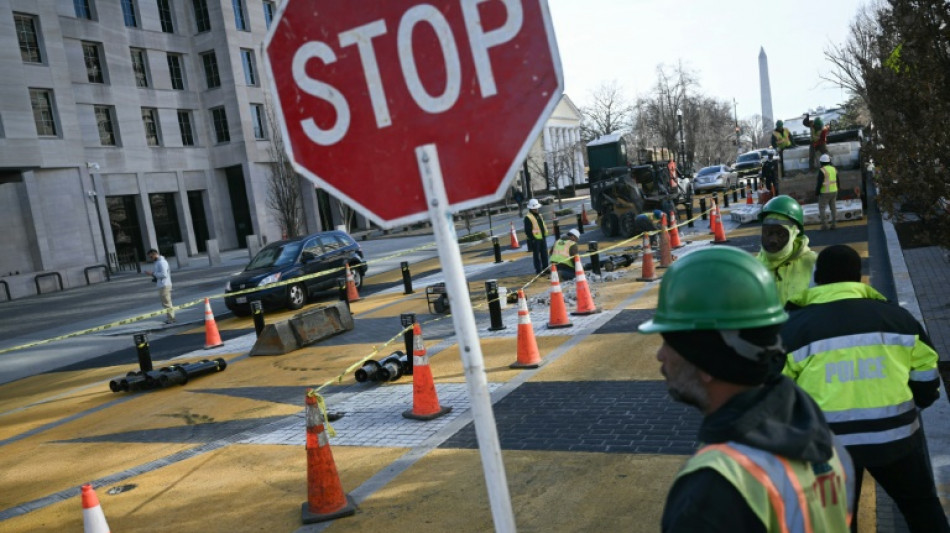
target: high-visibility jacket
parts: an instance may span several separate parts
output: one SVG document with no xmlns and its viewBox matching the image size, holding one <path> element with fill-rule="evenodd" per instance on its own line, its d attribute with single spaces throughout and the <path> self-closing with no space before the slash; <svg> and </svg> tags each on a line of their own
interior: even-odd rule
<svg viewBox="0 0 950 533">
<path fill-rule="evenodd" d="M 831 165 L 824 165 L 819 169 L 824 177 L 820 192 L 825 193 L 838 192 L 837 177 L 837 170 Z"/>
<path fill-rule="evenodd" d="M 546 237 L 547 233 L 546 225 L 542 216 L 529 211 L 525 218 L 525 220 L 529 223 L 531 231 L 528 235 L 531 238 L 535 240 L 542 240 Z"/>
<path fill-rule="evenodd" d="M 809 246 L 809 240 L 807 236 L 802 234 L 797 236 L 791 254 L 787 257 L 780 260 L 771 260 L 763 249 L 756 256 L 767 268 L 772 274 L 775 280 L 780 299 L 783 304 L 807 290 L 811 282 L 817 255 Z"/>
<path fill-rule="evenodd" d="M 918 445 L 912 437 L 919 436 L 920 423 L 916 407 L 928 407 L 939 395 L 938 356 L 923 328 L 909 312 L 889 302 L 877 291 L 864 283 L 840 282 L 810 288 L 792 302 L 804 308 L 792 312 L 789 321 L 783 326 L 782 335 L 788 353 L 784 373 L 812 396 L 824 413 L 831 429 L 851 451 L 854 446 L 861 447 L 870 460 L 885 464 L 900 457 Z"/>
<path fill-rule="evenodd" d="M 571 252 L 571 248 L 576 245 L 574 241 L 566 238 L 563 238 L 556 241 L 554 245 L 549 259 L 551 263 L 560 263 L 574 267 L 573 258 L 573 254 Z"/>
<path fill-rule="evenodd" d="M 790 139 L 790 132 L 788 128 L 783 128 L 781 131 L 777 130 L 773 130 L 772 134 L 775 140 L 775 147 L 781 150 L 790 147 L 792 143 Z"/>
<path fill-rule="evenodd" d="M 761 521 L 766 531 L 796 533 L 847 533 L 851 519 L 854 476 L 850 460 L 837 440 L 834 453 L 829 462 L 817 463 L 790 459 L 756 448 L 735 442 L 706 445 L 689 459 L 677 477 L 681 477 L 703 468 L 713 469 L 727 480 L 741 494 L 748 506 Z"/>
</svg>

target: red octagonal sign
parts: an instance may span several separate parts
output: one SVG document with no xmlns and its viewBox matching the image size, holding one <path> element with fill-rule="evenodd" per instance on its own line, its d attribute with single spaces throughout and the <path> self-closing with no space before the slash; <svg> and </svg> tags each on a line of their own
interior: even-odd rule
<svg viewBox="0 0 950 533">
<path fill-rule="evenodd" d="M 297 171 L 352 205 L 380 225 L 391 226 L 425 219 L 428 213 L 414 148 L 431 143 L 437 148 L 449 204 L 458 210 L 500 198 L 563 92 L 563 78 L 546 0 L 358 0 L 286 0 L 271 27 L 265 51 L 282 130 Z"/>
</svg>

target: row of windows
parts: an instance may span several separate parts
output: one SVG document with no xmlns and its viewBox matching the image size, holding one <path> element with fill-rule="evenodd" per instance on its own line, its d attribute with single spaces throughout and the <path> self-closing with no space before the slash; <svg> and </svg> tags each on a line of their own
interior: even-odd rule
<svg viewBox="0 0 950 533">
<path fill-rule="evenodd" d="M 210 17 L 206 0 L 191 0 L 192 8 L 194 12 L 197 33 L 211 31 Z M 176 33 L 171 0 L 155 0 L 160 20 L 162 31 L 166 33 Z M 246 9 L 246 0 L 231 0 L 236 29 L 244 31 L 251 31 Z M 121 4 L 125 26 L 132 28 L 139 27 L 137 3 L 140 0 L 121 0 Z M 88 20 L 96 20 L 94 0 L 73 0 L 75 17 Z M 263 5 L 263 11 L 266 27 L 269 28 L 275 13 L 275 3 L 270 0 L 264 0 Z"/>
<path fill-rule="evenodd" d="M 31 103 L 38 136 L 44 137 L 57 137 L 58 133 L 54 103 L 53 91 L 48 89 L 30 88 Z M 114 106 L 93 106 L 101 145 L 106 146 L 119 146 L 119 141 Z M 145 133 L 146 141 L 149 146 L 163 146 L 158 109 L 144 106 L 141 110 L 141 117 Z M 225 108 L 221 106 L 210 109 L 211 121 L 214 129 L 215 139 L 218 144 L 230 142 L 230 132 Z M 180 109 L 176 111 L 183 146 L 196 146 L 192 116 L 192 111 Z M 266 140 L 267 134 L 264 106 L 260 104 L 251 104 L 250 109 L 255 139 Z"/>
</svg>

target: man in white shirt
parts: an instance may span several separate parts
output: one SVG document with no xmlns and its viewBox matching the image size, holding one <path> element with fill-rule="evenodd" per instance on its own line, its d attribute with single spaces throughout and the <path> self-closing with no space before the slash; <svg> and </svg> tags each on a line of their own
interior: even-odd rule
<svg viewBox="0 0 950 533">
<path fill-rule="evenodd" d="M 172 324 L 176 322 L 174 310 L 171 298 L 172 284 L 169 266 L 165 258 L 155 249 L 150 249 L 147 253 L 147 257 L 149 261 L 155 263 L 155 267 L 153 271 L 143 271 L 143 273 L 152 277 L 158 288 L 161 303 L 166 312 L 167 318 L 164 324 Z"/>
</svg>

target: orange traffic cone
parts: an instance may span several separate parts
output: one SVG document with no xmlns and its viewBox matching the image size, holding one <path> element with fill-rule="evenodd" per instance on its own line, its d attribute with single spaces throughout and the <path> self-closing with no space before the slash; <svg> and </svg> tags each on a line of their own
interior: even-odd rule
<svg viewBox="0 0 950 533">
<path fill-rule="evenodd" d="M 86 484 L 81 487 L 81 492 L 83 511 L 84 533 L 109 533 L 110 529 L 108 525 L 97 496 L 91 484 Z"/>
<path fill-rule="evenodd" d="M 723 244 L 729 241 L 726 239 L 724 227 L 722 221 L 721 213 L 719 213 L 719 209 L 717 205 L 716 209 L 717 213 L 717 224 L 714 232 L 715 236 L 713 244 Z"/>
<path fill-rule="evenodd" d="M 513 223 L 510 223 L 510 249 L 519 249 L 520 245 L 518 241 L 517 234 L 515 229 Z"/>
<path fill-rule="evenodd" d="M 346 284 L 347 302 L 355 302 L 361 300 L 361 298 L 358 292 L 352 272 L 348 263 L 345 265 L 346 279 Z"/>
<path fill-rule="evenodd" d="M 681 248 L 685 246 L 681 241 L 680 236 L 678 230 L 677 217 L 675 211 L 670 211 L 670 218 L 671 222 L 670 227 L 670 244 L 673 249 L 677 249 Z"/>
<path fill-rule="evenodd" d="M 542 363 L 533 328 L 531 321 L 524 290 L 518 289 L 519 308 L 518 313 L 517 350 L 517 361 L 508 366 L 515 369 L 534 368 L 538 368 Z"/>
<path fill-rule="evenodd" d="M 667 226 L 667 220 L 665 212 L 661 218 L 661 231 L 659 236 L 660 248 L 660 261 L 659 268 L 667 268 L 671 265 L 673 261 L 669 236 Z"/>
<path fill-rule="evenodd" d="M 558 269 L 555 266 L 551 271 L 550 310 L 549 321 L 547 325 L 548 329 L 553 329 L 571 327 L 572 325 L 568 317 L 563 295 L 559 281 Z"/>
<path fill-rule="evenodd" d="M 753 205 L 754 203 L 753 196 L 753 192 L 751 186 L 747 184 L 746 187 L 746 205 Z"/>
<path fill-rule="evenodd" d="M 324 415 L 321 409 L 322 397 L 311 387 L 306 394 L 306 444 L 307 466 L 307 501 L 302 504 L 302 522 L 306 524 L 317 523 L 355 514 L 355 504 L 349 495 L 344 493 L 326 433 Z"/>
<path fill-rule="evenodd" d="M 642 269 L 641 275 L 636 281 L 652 281 L 656 280 L 653 258 L 653 253 L 650 244 L 650 235 L 644 234 Z"/>
<path fill-rule="evenodd" d="M 601 312 L 596 307 L 593 300 L 579 255 L 574 255 L 575 273 L 575 282 L 577 305 L 576 310 L 570 314 L 574 315 L 588 315 Z"/>
<path fill-rule="evenodd" d="M 433 375 L 429 363 L 429 358 L 424 347 L 421 328 L 418 322 L 413 322 L 413 408 L 402 413 L 404 417 L 416 420 L 431 420 L 451 412 L 452 407 L 442 407 L 439 403 L 435 387 Z"/>
<path fill-rule="evenodd" d="M 209 299 L 205 297 L 205 333 L 206 339 L 204 347 L 206 349 L 210 349 L 223 346 L 220 334 L 216 324 L 214 316 L 211 308 Z"/>
<path fill-rule="evenodd" d="M 582 202 L 582 208 L 581 219 L 582 225 L 588 225 L 589 223 L 589 219 L 586 210 L 586 204 Z"/>
<path fill-rule="evenodd" d="M 713 196 L 713 204 L 710 211 L 709 216 L 709 226 L 710 232 L 712 235 L 715 231 L 716 223 L 716 216 L 718 212 L 717 208 L 718 206 L 717 200 Z"/>
</svg>

